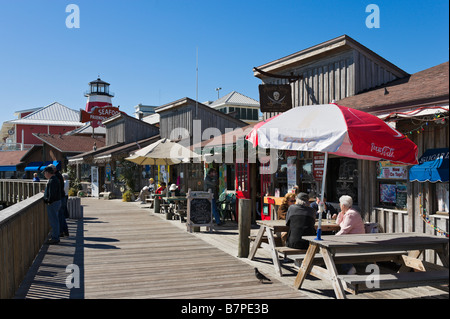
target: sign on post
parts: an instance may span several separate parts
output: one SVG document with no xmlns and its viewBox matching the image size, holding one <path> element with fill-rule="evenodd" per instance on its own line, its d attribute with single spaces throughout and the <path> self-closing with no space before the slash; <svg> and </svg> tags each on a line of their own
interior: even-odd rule
<svg viewBox="0 0 450 319">
<path fill-rule="evenodd" d="M 187 195 L 186 194 L 187 200 L 187 230 L 192 233 L 193 227 L 197 227 L 206 226 L 209 231 L 211 231 L 213 226 L 212 209 L 212 203 L 213 195 L 210 190 L 208 192 L 200 191 L 192 191 L 189 188 Z"/>
<path fill-rule="evenodd" d="M 324 153 L 316 152 L 314 152 L 313 155 L 313 175 L 316 181 L 322 181 L 324 169 L 325 155 Z"/>
</svg>

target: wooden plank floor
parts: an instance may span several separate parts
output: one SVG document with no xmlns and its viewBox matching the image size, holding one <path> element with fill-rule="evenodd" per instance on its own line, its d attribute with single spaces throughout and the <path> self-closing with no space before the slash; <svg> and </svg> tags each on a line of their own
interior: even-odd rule
<svg viewBox="0 0 450 319">
<path fill-rule="evenodd" d="M 253 267 L 219 249 L 158 216 L 150 215 L 148 209 L 143 209 L 134 203 L 124 203 L 119 200 L 111 200 L 83 199 L 84 213 L 83 221 L 70 221 L 71 236 L 62 240 L 59 245 L 44 246 L 15 298 L 84 298 L 88 299 L 107 298 L 169 298 L 173 299 L 208 298 L 222 299 L 245 298 L 307 298 L 303 293 L 273 278 L 271 284 L 262 284 L 255 278 Z M 65 284 L 67 276 L 66 267 L 71 264 L 78 264 L 81 275 L 81 288 L 68 289 Z"/>
<path fill-rule="evenodd" d="M 146 206 L 135 203 L 125 203 L 120 200 L 102 200 L 85 198 L 81 201 L 84 208 L 84 217 L 80 220 L 68 220 L 71 236 L 62 240 L 60 245 L 48 246 L 44 245 L 17 293 L 15 298 L 84 298 L 88 299 L 119 298 L 140 298 L 201 299 L 268 298 L 325 299 L 334 298 L 334 293 L 330 284 L 311 278 L 307 279 L 302 289 L 297 291 L 292 288 L 296 273 L 292 262 L 283 263 L 283 277 L 276 276 L 268 249 L 259 249 L 255 260 L 251 261 L 246 258 L 236 258 L 238 231 L 232 222 L 214 232 L 188 233 L 184 224 L 179 221 L 166 221 L 163 215 L 153 214 Z M 448 298 L 448 291 L 430 287 L 423 287 L 362 293 L 356 296 L 348 294 L 347 297 L 353 299 L 398 299 L 421 298 Z M 67 289 L 65 282 L 68 274 L 66 266 L 75 263 L 80 269 L 80 288 Z M 273 280 L 270 284 L 262 284 L 254 277 L 254 266 Z"/>
</svg>

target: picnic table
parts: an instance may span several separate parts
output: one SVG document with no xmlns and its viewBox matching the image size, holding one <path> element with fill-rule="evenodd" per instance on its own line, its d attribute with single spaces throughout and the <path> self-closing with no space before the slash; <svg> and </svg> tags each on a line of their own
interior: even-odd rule
<svg viewBox="0 0 450 319">
<path fill-rule="evenodd" d="M 297 290 L 301 287 L 307 275 L 311 275 L 320 279 L 330 281 L 333 287 L 337 299 L 346 299 L 345 290 L 355 294 L 362 288 L 390 289 L 424 285 L 443 284 L 448 284 L 449 274 L 448 269 L 449 265 L 448 250 L 449 240 L 443 237 L 417 233 L 378 233 L 376 234 L 365 234 L 334 236 L 322 236 L 322 240 L 316 240 L 314 236 L 306 236 L 302 238 L 311 242 L 299 269 L 294 285 Z M 369 274 L 361 275 L 338 275 L 336 268 L 336 263 L 361 262 L 375 262 L 390 255 L 399 257 L 402 265 L 398 273 L 390 274 L 380 274 L 376 279 L 377 288 L 366 286 Z M 428 270 L 423 266 L 423 262 L 418 259 L 419 255 L 426 249 L 434 250 L 440 258 L 444 267 L 439 270 L 434 269 Z M 319 267 L 314 260 L 319 251 L 326 268 Z M 418 270 L 418 272 L 408 272 L 412 269 Z"/>
<path fill-rule="evenodd" d="M 276 273 L 281 276 L 282 274 L 280 263 L 278 256 L 278 254 L 283 254 L 285 258 L 289 254 L 297 254 L 306 253 L 306 250 L 290 248 L 288 247 L 278 247 L 275 243 L 275 239 L 274 234 L 278 234 L 284 232 L 288 232 L 289 228 L 286 224 L 286 220 L 258 220 L 257 222 L 260 226 L 259 232 L 256 237 L 248 258 L 252 261 L 255 256 L 257 249 L 260 248 L 261 243 L 263 240 L 264 234 L 266 234 L 268 241 L 269 246 L 272 254 L 273 263 L 275 268 Z M 336 224 L 335 220 L 328 221 L 323 219 L 321 226 L 322 231 L 338 231 L 340 228 L 340 226 Z M 316 222 L 315 226 L 316 230 L 318 226 L 318 222 Z"/>
<path fill-rule="evenodd" d="M 186 196 L 171 196 L 169 197 L 162 197 L 162 199 L 167 207 L 166 213 L 168 219 L 171 219 L 174 215 L 180 218 L 182 222 L 187 213 L 186 206 L 187 199 Z"/>
</svg>

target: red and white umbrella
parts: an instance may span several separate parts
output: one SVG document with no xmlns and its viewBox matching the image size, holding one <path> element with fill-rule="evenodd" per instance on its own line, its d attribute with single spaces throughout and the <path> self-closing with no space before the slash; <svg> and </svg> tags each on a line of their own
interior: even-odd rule
<svg viewBox="0 0 450 319">
<path fill-rule="evenodd" d="M 303 106 L 294 108 L 279 115 L 254 128 L 251 133 L 247 135 L 246 139 L 253 143 L 254 147 L 258 146 L 262 148 L 301 151 L 308 151 L 325 152 L 324 170 L 322 184 L 322 203 L 324 189 L 328 154 L 373 161 L 386 160 L 399 164 L 414 165 L 418 163 L 417 157 L 418 153 L 417 146 L 404 135 L 377 117 L 362 111 L 338 105 L 334 104 Z M 319 213 L 319 224 L 322 215 Z M 320 240 L 320 230 L 317 236 Z"/>
</svg>

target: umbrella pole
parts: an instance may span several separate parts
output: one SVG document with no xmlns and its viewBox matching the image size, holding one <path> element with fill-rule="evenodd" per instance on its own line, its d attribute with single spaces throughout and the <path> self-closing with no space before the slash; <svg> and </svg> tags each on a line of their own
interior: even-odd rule
<svg viewBox="0 0 450 319">
<path fill-rule="evenodd" d="M 322 214 L 324 210 L 324 198 L 325 186 L 327 167 L 328 156 L 328 152 L 325 152 L 324 165 L 322 180 L 321 196 L 321 200 L 319 204 L 319 219 L 317 231 L 317 236 L 314 240 L 322 240 L 321 237 L 322 228 L 321 230 L 322 219 Z"/>
</svg>

